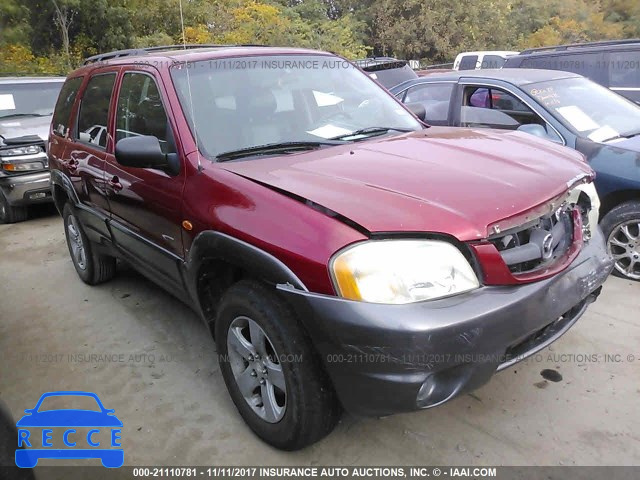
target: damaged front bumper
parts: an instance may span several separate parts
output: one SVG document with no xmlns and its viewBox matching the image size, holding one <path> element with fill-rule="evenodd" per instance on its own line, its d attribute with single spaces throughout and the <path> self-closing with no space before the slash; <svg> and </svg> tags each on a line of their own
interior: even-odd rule
<svg viewBox="0 0 640 480">
<path fill-rule="evenodd" d="M 281 287 L 279 291 L 294 308 L 310 335 L 345 409 L 359 415 L 379 416 L 437 406 L 462 393 L 475 389 L 486 383 L 495 372 L 508 367 L 535 353 L 559 338 L 582 316 L 589 303 L 595 300 L 614 263 L 607 254 L 601 230 L 597 228 L 592 238 L 568 268 L 553 277 L 538 282 L 514 286 L 485 286 L 474 291 L 445 299 L 402 305 L 387 305 L 358 302 Z"/>
</svg>

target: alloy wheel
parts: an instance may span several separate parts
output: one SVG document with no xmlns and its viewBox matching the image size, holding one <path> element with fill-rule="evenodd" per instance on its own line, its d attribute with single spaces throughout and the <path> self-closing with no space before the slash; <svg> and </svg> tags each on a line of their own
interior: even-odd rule
<svg viewBox="0 0 640 480">
<path fill-rule="evenodd" d="M 269 423 L 276 423 L 282 419 L 286 411 L 287 390 L 280 358 L 267 334 L 256 322 L 245 316 L 241 316 L 234 319 L 230 324 L 227 335 L 227 348 L 228 358 L 235 381 L 246 402 L 261 419 Z"/>
<path fill-rule="evenodd" d="M 608 239 L 608 249 L 615 261 L 615 267 L 618 272 L 627 277 L 636 280 L 640 280 L 640 221 L 636 219 L 622 223 L 614 228 Z"/>
<path fill-rule="evenodd" d="M 86 270 L 86 252 L 78 224 L 74 215 L 68 215 L 67 227 L 69 242 L 74 261 L 80 270 Z"/>
</svg>

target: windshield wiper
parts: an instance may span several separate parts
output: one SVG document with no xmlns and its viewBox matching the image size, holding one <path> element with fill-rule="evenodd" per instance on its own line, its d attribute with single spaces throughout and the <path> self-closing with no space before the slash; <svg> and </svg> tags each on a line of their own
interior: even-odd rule
<svg viewBox="0 0 640 480">
<path fill-rule="evenodd" d="M 281 153 L 290 153 L 300 151 L 311 150 L 327 146 L 342 145 L 344 142 L 331 139 L 324 141 L 295 141 L 274 143 L 256 146 L 225 152 L 217 155 L 216 160 L 222 162 L 251 156 L 276 154 Z"/>
<path fill-rule="evenodd" d="M 629 139 L 634 137 L 640 135 L 640 130 L 636 131 L 632 131 L 624 133 L 619 134 L 614 136 L 600 141 L 602 143 L 607 143 L 614 140 L 621 139 Z"/>
<path fill-rule="evenodd" d="M 382 135 L 392 130 L 402 132 L 411 132 L 416 130 L 410 128 L 392 127 L 367 127 L 347 134 L 343 134 L 332 138 L 329 140 L 344 140 L 353 137 L 363 137 L 362 139 L 374 136 Z"/>
<path fill-rule="evenodd" d="M 1 116 L 0 115 L 0 119 L 12 118 L 21 117 L 40 117 L 52 115 L 52 113 L 50 114 L 27 113 L 26 113 L 14 113 L 16 114 L 12 114 Z"/>
<path fill-rule="evenodd" d="M 627 138 L 631 138 L 640 135 L 640 130 L 636 130 L 634 131 L 626 132 L 619 135 L 622 137 Z"/>
</svg>

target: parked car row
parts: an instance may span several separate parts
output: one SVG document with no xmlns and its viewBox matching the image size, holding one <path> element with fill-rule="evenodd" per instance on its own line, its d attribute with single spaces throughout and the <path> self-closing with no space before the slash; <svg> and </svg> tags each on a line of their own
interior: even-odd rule
<svg viewBox="0 0 640 480">
<path fill-rule="evenodd" d="M 201 48 L 156 47 L 96 55 L 67 77 L 56 102 L 46 145 L 54 203 L 61 215 L 71 260 L 80 279 L 91 286 L 114 278 L 118 260 L 125 261 L 196 311 L 214 335 L 223 378 L 239 414 L 260 438 L 279 449 L 294 450 L 311 444 L 331 432 L 344 409 L 356 414 L 377 416 L 435 407 L 486 383 L 492 375 L 542 350 L 570 329 L 597 298 L 611 270 L 631 278 L 639 274 L 638 153 L 633 147 L 640 107 L 578 75 L 544 70 L 460 70 L 419 77 L 405 62 L 386 58 L 347 64 L 336 55 L 311 50 L 249 46 Z M 236 69 L 230 60 L 249 59 L 248 68 Z M 337 65 L 341 68 L 312 68 L 308 65 Z"/>
</svg>

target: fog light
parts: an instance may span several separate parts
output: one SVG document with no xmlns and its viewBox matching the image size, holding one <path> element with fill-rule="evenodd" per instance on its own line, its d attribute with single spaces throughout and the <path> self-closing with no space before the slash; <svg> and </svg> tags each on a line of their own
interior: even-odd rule
<svg viewBox="0 0 640 480">
<path fill-rule="evenodd" d="M 421 386 L 418 392 L 416 399 L 416 404 L 419 409 L 428 405 L 429 405 L 430 401 L 429 401 L 436 389 L 435 375 L 434 377 L 433 375 L 428 377 Z"/>
<path fill-rule="evenodd" d="M 491 364 L 483 365 L 467 363 L 463 363 L 431 374 L 426 378 L 420 388 L 416 397 L 416 404 L 417 408 L 428 408 L 436 406 L 445 402 L 451 399 L 467 388 L 476 388 L 478 385 L 472 379 L 473 373 L 479 374 L 477 379 L 482 380 L 480 384 L 487 380 L 495 372 L 496 364 Z"/>
<path fill-rule="evenodd" d="M 36 192 L 38 193 L 33 193 L 29 195 L 29 198 L 32 200 L 44 198 L 48 195 L 44 192 Z"/>
</svg>

